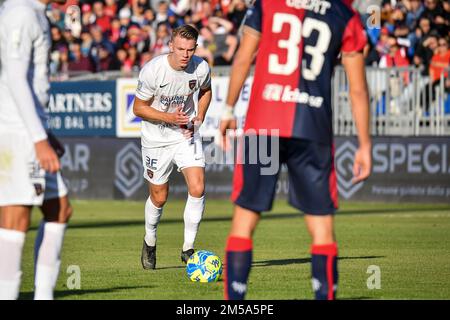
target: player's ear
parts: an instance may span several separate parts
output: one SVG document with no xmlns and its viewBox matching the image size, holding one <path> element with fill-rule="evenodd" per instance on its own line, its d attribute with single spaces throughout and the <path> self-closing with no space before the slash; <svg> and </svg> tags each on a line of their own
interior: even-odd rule
<svg viewBox="0 0 450 320">
<path fill-rule="evenodd" d="M 168 44 L 170 52 L 174 52 L 173 43 L 173 41 L 171 40 L 169 40 Z"/>
</svg>

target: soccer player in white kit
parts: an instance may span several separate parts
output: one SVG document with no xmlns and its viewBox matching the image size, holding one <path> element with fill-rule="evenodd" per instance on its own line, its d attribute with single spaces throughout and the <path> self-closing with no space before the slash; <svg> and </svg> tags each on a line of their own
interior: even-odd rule
<svg viewBox="0 0 450 320">
<path fill-rule="evenodd" d="M 59 272 L 60 256 L 66 225 L 72 211 L 67 195 L 67 189 L 59 172 L 60 164 L 55 145 L 46 128 L 46 116 L 43 108 L 48 101 L 49 80 L 48 75 L 48 56 L 51 42 L 48 23 L 45 13 L 46 5 L 51 2 L 64 3 L 64 0 L 8 0 L 0 8 L 0 299 L 18 299 L 21 280 L 21 259 L 25 236 L 29 226 L 32 206 L 39 206 L 44 217 L 39 227 L 35 245 L 35 299 L 53 299 L 53 292 Z"/>
<path fill-rule="evenodd" d="M 135 115 L 142 118 L 141 142 L 144 171 L 144 177 L 149 183 L 149 195 L 145 207 L 145 234 L 142 251 L 141 261 L 144 269 L 156 269 L 156 232 L 168 194 L 169 187 L 168 180 L 175 163 L 184 176 L 188 190 L 188 196 L 184 212 L 184 241 L 180 259 L 185 263 L 194 252 L 194 243 L 203 214 L 205 205 L 204 190 L 204 172 L 205 162 L 198 130 L 205 116 L 211 100 L 210 69 L 206 61 L 194 55 L 197 44 L 198 31 L 190 25 L 184 25 L 173 30 L 169 45 L 170 53 L 161 55 L 154 58 L 144 66 L 140 73 L 133 108 Z"/>
</svg>

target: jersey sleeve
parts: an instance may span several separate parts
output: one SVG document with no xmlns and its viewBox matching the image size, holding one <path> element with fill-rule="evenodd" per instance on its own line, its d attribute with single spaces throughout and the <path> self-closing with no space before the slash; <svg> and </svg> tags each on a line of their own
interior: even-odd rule
<svg viewBox="0 0 450 320">
<path fill-rule="evenodd" d="M 145 101 L 150 100 L 154 96 L 156 88 L 155 81 L 155 75 L 154 77 L 155 70 L 152 69 L 153 64 L 149 64 L 143 68 L 139 74 L 138 83 L 135 95 L 138 98 Z"/>
<path fill-rule="evenodd" d="M 5 24 L 6 28 L 5 33 L 8 35 L 5 40 L 7 42 L 2 44 L 6 46 L 7 59 L 15 59 L 26 63 L 30 60 L 33 48 L 33 43 L 38 36 L 41 29 L 37 20 L 37 18 L 32 9 L 25 8 L 21 8 L 21 10 L 16 10 L 14 13 L 14 17 L 9 16 Z"/>
<path fill-rule="evenodd" d="M 13 15 L 11 12 L 4 24 L 6 29 L 3 31 L 6 35 L 1 44 L 6 47 L 5 61 L 2 61 L 2 67 L 6 76 L 6 82 L 10 89 L 11 94 L 17 106 L 19 114 L 23 121 L 33 143 L 44 140 L 48 137 L 36 111 L 35 102 L 32 90 L 28 82 L 27 77 L 29 65 L 33 51 L 33 43 L 40 35 L 41 29 L 36 16 L 32 9 L 21 7 L 20 10 L 15 10 Z"/>
<path fill-rule="evenodd" d="M 359 14 L 355 12 L 354 16 L 348 22 L 345 30 L 343 35 L 343 39 L 341 51 L 345 53 L 362 51 L 367 43 L 367 37 L 363 26 L 361 22 Z"/>
<path fill-rule="evenodd" d="M 256 0 L 253 6 L 247 10 L 244 22 L 244 25 L 253 29 L 259 32 L 263 31 L 262 30 L 262 11 L 261 0 Z"/>
</svg>

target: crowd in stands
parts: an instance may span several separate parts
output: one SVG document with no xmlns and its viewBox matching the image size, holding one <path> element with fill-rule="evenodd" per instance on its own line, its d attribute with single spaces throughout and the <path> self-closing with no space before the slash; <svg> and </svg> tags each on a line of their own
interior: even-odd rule
<svg viewBox="0 0 450 320">
<path fill-rule="evenodd" d="M 360 12 L 368 37 L 368 44 L 365 49 L 366 65 L 381 67 L 403 67 L 414 66 L 422 69 L 422 75 L 430 76 L 433 82 L 438 81 L 443 72 L 448 79 L 448 71 L 450 59 L 449 41 L 450 31 L 449 21 L 450 15 L 450 0 L 355 0 L 353 6 Z"/>
<path fill-rule="evenodd" d="M 194 24 L 200 32 L 196 54 L 208 61 L 211 66 L 230 64 L 238 46 L 238 30 L 245 15 L 248 3 L 244 0 L 171 0 L 69 0 L 65 6 L 54 5 L 49 8 L 48 15 L 51 26 L 52 47 L 50 58 L 52 75 L 74 74 L 84 72 L 120 71 L 129 72 L 137 71 L 154 56 L 169 52 L 168 44 L 172 29 L 185 23 Z"/>
<path fill-rule="evenodd" d="M 115 70 L 125 72 L 137 71 L 148 61 L 155 56 L 169 51 L 168 43 L 172 29 L 186 23 L 194 24 L 200 32 L 196 54 L 207 60 L 211 66 L 230 65 L 239 44 L 239 29 L 251 0 L 69 0 L 64 7 L 54 6 L 49 9 L 48 15 L 51 25 L 51 34 L 53 42 L 51 56 L 51 74 L 62 74 L 91 71 L 96 72 Z M 428 75 L 436 81 L 444 70 L 448 70 L 450 56 L 449 45 L 450 25 L 449 27 L 450 0 L 345 0 L 353 3 L 353 7 L 359 12 L 369 40 L 365 50 L 366 65 L 383 67 L 402 66 L 414 66 L 422 68 L 424 75 Z"/>
</svg>

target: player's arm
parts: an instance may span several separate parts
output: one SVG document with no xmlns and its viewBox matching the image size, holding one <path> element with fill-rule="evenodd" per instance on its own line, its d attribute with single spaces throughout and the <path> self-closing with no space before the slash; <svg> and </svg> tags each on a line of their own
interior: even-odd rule
<svg viewBox="0 0 450 320">
<path fill-rule="evenodd" d="M 183 108 L 179 107 L 176 112 L 172 113 L 163 112 L 151 107 L 154 97 L 149 100 L 143 100 L 135 96 L 133 107 L 133 111 L 135 115 L 145 120 L 150 121 L 159 121 L 171 124 L 178 125 L 185 125 L 189 122 L 189 117 L 185 115 L 185 113 L 181 111 Z"/>
<path fill-rule="evenodd" d="M 353 52 L 349 53 L 343 53 L 342 58 L 343 65 L 348 77 L 349 83 L 349 92 L 352 110 L 358 137 L 359 147 L 355 155 L 353 170 L 354 177 L 353 182 L 356 183 L 365 179 L 370 175 L 372 163 L 371 144 L 371 140 L 369 132 L 369 96 L 366 78 L 364 59 L 363 54 L 359 52 Z"/>
<path fill-rule="evenodd" d="M 242 39 L 241 40 L 240 46 L 234 58 L 230 73 L 229 85 L 226 100 L 226 106 L 221 119 L 220 130 L 222 136 L 226 136 L 226 130 L 236 128 L 236 123 L 233 114 L 233 109 L 239 97 L 242 88 L 248 75 L 256 53 L 260 39 L 260 33 L 254 29 L 247 26 L 244 26 Z"/>
<path fill-rule="evenodd" d="M 207 87 L 209 88 L 204 89 L 200 89 L 199 93 L 198 104 L 198 113 L 196 119 L 202 122 L 203 122 L 208 109 L 211 101 L 212 99 L 212 93 L 211 86 Z"/>
<path fill-rule="evenodd" d="M 33 13 L 27 10 L 23 10 L 16 15 L 8 24 L 7 55 L 6 59 L 2 63 L 2 67 L 6 76 L 6 82 L 8 85 L 15 104 L 24 123 L 27 131 L 34 145 L 37 159 L 41 167 L 46 171 L 54 173 L 60 169 L 60 163 L 58 157 L 48 141 L 46 132 L 40 119 L 36 111 L 35 103 L 32 91 L 27 79 L 28 69 L 32 52 L 33 44 L 38 28 L 33 27 L 38 24 Z"/>
</svg>

